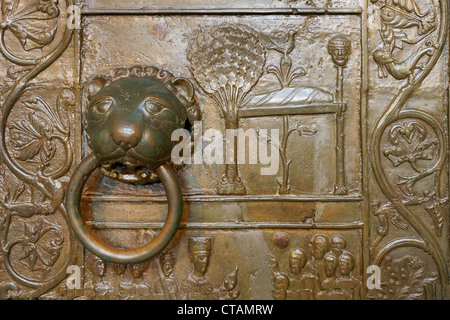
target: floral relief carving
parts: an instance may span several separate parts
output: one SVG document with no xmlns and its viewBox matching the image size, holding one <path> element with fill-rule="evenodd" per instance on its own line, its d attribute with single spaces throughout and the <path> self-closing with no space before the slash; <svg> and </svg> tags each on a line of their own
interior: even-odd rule
<svg viewBox="0 0 450 320">
<path fill-rule="evenodd" d="M 74 94 L 69 90 L 64 89 L 57 97 L 54 106 L 40 95 L 33 95 L 22 101 L 24 113 L 20 114 L 9 126 L 9 143 L 15 167 L 9 168 L 8 174 L 2 176 L 1 220 L 0 225 L 3 257 L 6 267 L 16 281 L 35 289 L 50 283 L 56 278 L 52 271 L 54 266 L 61 263 L 60 258 L 68 259 L 61 255 L 64 246 L 69 240 L 63 226 L 49 217 L 56 212 L 60 211 L 65 191 L 67 180 L 64 176 L 71 166 L 73 157 L 72 144 L 70 137 L 70 131 L 73 121 L 70 115 L 74 104 Z M 16 167 L 33 177 L 28 181 L 14 178 Z M 27 291 L 26 295 L 33 295 L 32 291 Z M 2 168 L 6 173 L 7 169 L 4 164 Z M 19 231 L 21 225 L 23 230 L 21 235 Z M 43 219 L 44 215 L 50 218 Z M 14 180 L 20 181 L 15 184 Z"/>
<path fill-rule="evenodd" d="M 434 272 L 430 272 L 425 262 L 417 256 L 408 255 L 398 259 L 395 259 L 390 256 L 387 256 L 382 267 L 382 273 L 384 276 L 381 284 L 380 289 L 374 290 L 368 294 L 369 298 L 392 300 L 423 300 L 430 298 L 431 286 L 437 283 L 438 279 L 438 274 Z"/>
<path fill-rule="evenodd" d="M 219 109 L 220 115 L 224 120 L 226 129 L 238 129 L 239 125 L 238 111 L 250 91 L 258 81 L 263 73 L 266 59 L 266 49 L 254 30 L 247 26 L 241 25 L 224 25 L 207 28 L 201 31 L 194 40 L 188 53 L 188 58 L 191 63 L 191 70 L 195 79 L 208 94 L 213 98 Z M 234 163 L 226 165 L 226 171 L 222 176 L 217 186 L 217 194 L 246 194 L 246 188 L 239 174 L 237 152 L 234 156 Z"/>
<path fill-rule="evenodd" d="M 2 29 L 2 37 L 4 37 L 4 31 L 8 30 L 19 40 L 24 50 L 29 51 L 35 49 L 42 48 L 53 41 L 58 27 L 57 20 L 60 13 L 58 6 L 59 0 L 30 0 L 26 1 L 12 0 L 2 0 L 1 5 L 1 11 L 2 15 L 0 25 L 0 29 Z"/>
<path fill-rule="evenodd" d="M 403 121 L 392 126 L 389 132 L 388 143 L 383 153 L 391 162 L 394 167 L 398 167 L 404 164 L 408 164 L 412 169 L 416 173 L 410 176 L 399 175 L 400 180 L 396 183 L 399 187 L 404 186 L 404 188 L 400 188 L 406 198 L 415 199 L 416 203 L 421 204 L 432 219 L 434 229 L 439 237 L 442 234 L 447 198 L 438 195 L 437 186 L 422 190 L 422 195 L 419 195 L 420 190 L 414 190 L 414 185 L 424 177 L 423 173 L 427 171 L 419 166 L 420 161 L 431 162 L 436 162 L 439 152 L 440 142 L 438 138 L 430 135 L 426 127 L 417 121 Z"/>
<path fill-rule="evenodd" d="M 24 107 L 30 111 L 24 119 L 17 121 L 10 126 L 10 135 L 13 143 L 12 147 L 15 152 L 14 156 L 17 160 L 26 161 L 32 161 L 38 154 L 40 166 L 38 170 L 42 172 L 51 165 L 51 161 L 55 155 L 58 141 L 64 146 L 68 145 L 66 152 L 67 162 L 71 162 L 72 154 L 70 146 L 71 142 L 69 141 L 70 133 L 69 123 L 70 121 L 69 115 L 71 114 L 70 110 L 73 106 L 74 100 L 73 94 L 69 91 L 65 91 L 57 97 L 56 107 L 51 107 L 46 100 L 39 96 L 34 96 L 23 103 Z"/>
<path fill-rule="evenodd" d="M 437 138 L 429 138 L 427 131 L 422 125 L 414 121 L 410 122 L 405 122 L 396 125 L 391 128 L 389 136 L 389 142 L 391 146 L 385 149 L 384 154 L 392 163 L 396 167 L 406 162 L 419 174 L 421 171 L 416 164 L 418 160 L 433 160 L 433 150 L 440 144 Z"/>
<path fill-rule="evenodd" d="M 419 299 L 432 298 L 428 288 L 431 283 L 448 283 L 447 260 L 445 250 L 439 238 L 443 233 L 445 217 L 448 212 L 448 191 L 443 190 L 444 183 L 441 174 L 447 164 L 445 151 L 448 147 L 448 138 L 442 120 L 428 108 L 420 107 L 413 108 L 408 105 L 408 101 L 436 66 L 444 48 L 448 32 L 448 2 L 444 0 L 439 1 L 395 0 L 370 0 L 380 10 L 376 10 L 379 21 L 380 46 L 373 51 L 373 58 L 378 66 L 379 78 L 391 76 L 394 80 L 403 81 L 395 96 L 385 108 L 374 127 L 370 144 L 370 159 L 375 178 L 388 203 L 381 205 L 380 201 L 374 201 L 371 208 L 374 215 L 379 221 L 378 235 L 373 239 L 370 250 L 375 264 L 383 266 L 384 274 L 388 275 L 377 294 L 368 293 L 367 297 L 381 299 Z M 414 256 L 408 256 L 395 260 L 386 254 L 402 247 L 415 247 L 431 255 L 439 272 L 428 275 L 425 262 Z M 415 231 L 420 238 L 405 236 L 389 238 L 381 245 L 381 241 L 388 233 L 390 223 L 401 229 Z M 423 219 L 426 213 L 431 219 Z"/>
<path fill-rule="evenodd" d="M 39 221 L 33 224 L 27 223 L 24 222 L 24 233 L 23 237 L 20 241 L 23 247 L 22 256 L 18 258 L 20 262 L 32 271 L 41 270 L 44 274 L 48 273 L 59 257 L 64 240 L 63 232 L 62 229 L 57 226 L 51 225 L 43 219 L 40 219 Z M 52 232 L 56 235 L 48 240 L 42 240 L 44 236 L 47 232 Z"/>
<path fill-rule="evenodd" d="M 430 135 L 430 129 L 434 130 L 434 126 L 426 125 L 422 122 L 411 120 L 395 122 L 389 130 L 386 146 L 384 148 L 383 154 L 392 164 L 395 168 L 406 165 L 412 170 L 413 174 L 398 174 L 398 180 L 396 183 L 403 197 L 412 204 L 423 206 L 424 210 L 429 214 L 433 222 L 433 228 L 438 236 L 442 235 L 447 198 L 445 195 L 440 195 L 438 182 L 434 179 L 434 185 L 427 187 L 415 187 L 417 183 L 429 175 L 429 169 L 436 163 L 438 163 L 441 151 L 442 140 L 435 133 Z"/>
</svg>

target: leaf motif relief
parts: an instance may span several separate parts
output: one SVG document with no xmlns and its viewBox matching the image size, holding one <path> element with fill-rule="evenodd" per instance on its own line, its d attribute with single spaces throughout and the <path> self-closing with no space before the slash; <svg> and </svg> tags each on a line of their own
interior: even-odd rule
<svg viewBox="0 0 450 320">
<path fill-rule="evenodd" d="M 381 236 L 386 236 L 389 230 L 389 226 L 388 221 L 394 226 L 400 229 L 404 230 L 408 230 L 408 225 L 406 221 L 402 218 L 393 205 L 389 202 L 382 204 L 379 200 L 374 200 L 371 205 L 371 208 L 374 216 L 378 218 L 380 226 L 377 231 Z"/>
<path fill-rule="evenodd" d="M 446 197 L 442 198 L 442 199 L 438 197 L 436 191 L 430 192 L 425 191 L 424 195 L 427 197 L 427 201 L 424 202 L 424 208 L 428 213 L 432 219 L 434 228 L 438 236 L 442 236 L 442 229 L 445 221 L 445 217 L 448 212 L 448 198 Z"/>
<path fill-rule="evenodd" d="M 57 18 L 60 12 L 58 6 L 59 0 L 34 0 L 22 1 L 2 0 L 2 14 L 0 26 L 1 29 L 9 30 L 20 42 L 24 50 L 29 51 L 35 49 L 42 48 L 52 42 L 55 36 L 58 27 Z"/>
<path fill-rule="evenodd" d="M 192 44 L 187 56 L 191 64 L 191 70 L 194 77 L 206 93 L 211 95 L 219 107 L 221 113 L 228 122 L 236 123 L 238 110 L 247 95 L 262 75 L 266 57 L 266 49 L 257 36 L 255 31 L 244 25 L 227 25 L 204 28 L 197 35 Z"/>
<path fill-rule="evenodd" d="M 438 146 L 439 144 L 438 140 L 434 138 L 428 138 L 426 129 L 423 126 L 416 122 L 406 122 L 394 126 L 390 131 L 388 140 L 391 145 L 385 149 L 384 154 L 392 163 L 396 167 L 404 163 L 409 163 L 416 172 L 421 172 L 421 170 L 416 166 L 417 160 L 432 160 L 434 148 Z"/>
<path fill-rule="evenodd" d="M 391 146 L 385 149 L 384 154 L 392 163 L 396 167 L 407 162 L 418 174 L 411 177 L 398 176 L 402 179 L 396 184 L 406 186 L 406 192 L 402 190 L 405 195 L 416 204 L 420 204 L 430 216 L 432 218 L 433 226 L 437 236 L 441 236 L 444 223 L 444 219 L 447 208 L 447 199 L 438 196 L 436 185 L 430 190 L 424 190 L 422 196 L 417 196 L 418 191 L 412 188 L 415 183 L 421 179 L 422 170 L 417 166 L 417 160 L 423 160 L 430 161 L 434 159 L 434 152 L 439 146 L 438 138 L 429 138 L 425 128 L 417 122 L 403 122 L 403 123 L 393 126 L 390 131 L 388 140 Z"/>
<path fill-rule="evenodd" d="M 437 276 L 434 272 L 430 274 L 424 261 L 415 256 L 408 255 L 398 259 L 393 259 L 388 255 L 385 260 L 383 273 L 385 276 L 384 282 L 381 284 L 381 288 L 376 290 L 377 294 L 375 297 L 383 299 L 396 300 L 423 300 L 429 298 L 425 289 L 429 284 L 435 284 L 437 280 Z"/>
<path fill-rule="evenodd" d="M 14 156 L 19 160 L 25 161 L 30 160 L 37 156 L 42 151 L 49 147 L 46 143 L 49 134 L 52 130 L 46 121 L 33 112 L 28 114 L 28 121 L 23 120 L 14 124 L 10 127 L 11 133 L 11 139 L 14 143 L 13 148 L 16 152 Z"/>
<path fill-rule="evenodd" d="M 10 138 L 12 142 L 12 148 L 15 152 L 14 157 L 19 160 L 24 161 L 37 161 L 40 165 L 41 170 L 49 166 L 57 150 L 57 140 L 67 144 L 70 133 L 69 127 L 70 123 L 70 107 L 73 103 L 73 97 L 71 92 L 64 91 L 57 96 L 56 107 L 51 107 L 41 96 L 35 96 L 28 100 L 23 102 L 23 105 L 30 110 L 25 119 L 19 120 L 10 126 Z M 35 159 L 38 155 L 40 159 Z"/>
<path fill-rule="evenodd" d="M 296 37 L 299 31 L 300 30 L 291 29 L 287 32 L 281 31 L 275 31 L 270 35 L 261 34 L 261 40 L 265 45 L 267 50 L 271 50 L 276 51 L 282 55 L 279 66 L 273 65 L 267 66 L 266 71 L 269 74 L 274 74 L 277 78 L 282 88 L 289 87 L 294 80 L 307 74 L 306 70 L 300 66 L 293 69 L 293 62 L 290 56 L 289 56 L 295 47 Z"/>
<path fill-rule="evenodd" d="M 41 270 L 48 271 L 50 267 L 54 265 L 58 258 L 64 241 L 62 230 L 60 228 L 41 219 L 35 223 L 24 223 L 24 227 L 23 248 L 22 254 L 19 258 L 20 262 L 32 271 Z M 55 236 L 48 239 L 42 239 L 47 232 L 51 232 L 55 233 Z"/>
<path fill-rule="evenodd" d="M 15 5 L 15 1 L 11 0 L 2 0 L 1 5 L 2 3 L 2 15 L 5 16 L 9 15 L 13 12 Z"/>
</svg>

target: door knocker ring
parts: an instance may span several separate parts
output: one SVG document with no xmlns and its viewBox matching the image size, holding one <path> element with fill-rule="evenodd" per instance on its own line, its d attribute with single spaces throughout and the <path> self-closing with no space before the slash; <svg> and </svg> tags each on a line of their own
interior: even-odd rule
<svg viewBox="0 0 450 320">
<path fill-rule="evenodd" d="M 84 158 L 74 172 L 67 188 L 65 203 L 71 227 L 80 242 L 91 252 L 101 258 L 114 263 L 138 263 L 149 259 L 164 249 L 178 230 L 182 218 L 183 202 L 180 184 L 170 162 L 171 151 L 175 143 L 170 140 L 173 130 L 184 128 L 187 121 L 197 120 L 199 113 L 193 106 L 193 88 L 190 82 L 183 78 L 175 78 L 168 72 L 152 67 L 134 67 L 129 69 L 120 69 L 108 79 L 96 78 L 90 83 L 88 97 L 89 105 L 86 111 L 85 128 L 93 153 Z M 167 194 L 168 214 L 166 221 L 159 234 L 143 247 L 127 249 L 111 247 L 98 239 L 88 227 L 82 215 L 81 206 L 82 191 L 87 179 L 98 167 L 103 175 L 122 182 L 137 184 L 146 184 L 161 181 Z"/>
</svg>

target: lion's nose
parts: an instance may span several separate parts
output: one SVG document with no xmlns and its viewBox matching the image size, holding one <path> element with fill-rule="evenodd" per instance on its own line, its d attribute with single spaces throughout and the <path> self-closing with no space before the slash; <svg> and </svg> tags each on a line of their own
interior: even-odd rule
<svg viewBox="0 0 450 320">
<path fill-rule="evenodd" d="M 113 129 L 112 137 L 115 143 L 122 148 L 126 150 L 133 148 L 137 146 L 140 140 L 142 135 L 140 126 L 136 124 L 133 124 L 121 121 L 116 123 Z"/>
</svg>

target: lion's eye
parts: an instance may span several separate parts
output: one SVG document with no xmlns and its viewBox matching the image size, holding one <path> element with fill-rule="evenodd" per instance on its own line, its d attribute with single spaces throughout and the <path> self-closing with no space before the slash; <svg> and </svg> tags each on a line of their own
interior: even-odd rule
<svg viewBox="0 0 450 320">
<path fill-rule="evenodd" d="M 103 115 L 103 114 L 107 113 L 110 108 L 112 104 L 112 100 L 110 99 L 104 99 L 95 103 L 92 107 L 92 108 L 95 113 Z"/>
<path fill-rule="evenodd" d="M 151 100 L 147 100 L 145 103 L 145 105 L 146 111 L 152 114 L 156 114 L 160 112 L 163 108 L 161 105 Z"/>
</svg>

